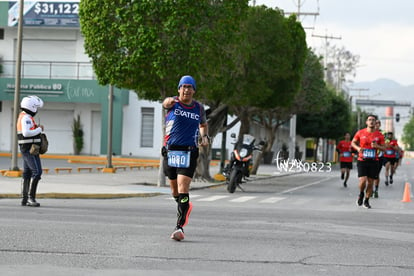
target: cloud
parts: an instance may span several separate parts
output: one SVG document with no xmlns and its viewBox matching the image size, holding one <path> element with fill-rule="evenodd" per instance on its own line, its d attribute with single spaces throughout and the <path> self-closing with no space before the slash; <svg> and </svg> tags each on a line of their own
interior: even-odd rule
<svg viewBox="0 0 414 276">
<path fill-rule="evenodd" d="M 371 81 L 380 78 L 389 78 L 405 85 L 414 84 L 412 73 L 414 62 L 413 52 L 414 46 L 414 17 L 411 13 L 414 9 L 414 1 L 404 0 L 383 1 L 373 0 L 303 0 L 300 8 L 301 12 L 319 12 L 319 17 L 303 16 L 301 22 L 304 27 L 314 27 L 314 29 L 306 29 L 308 45 L 318 50 L 316 52 L 323 55 L 325 39 L 313 38 L 312 34 L 341 37 L 341 40 L 334 39 L 328 40 L 330 44 L 345 48 L 354 54 L 360 56 L 360 67 L 358 67 L 356 81 Z M 257 5 L 263 4 L 269 7 L 279 7 L 288 12 L 298 11 L 297 1 L 289 0 L 256 0 Z"/>
<path fill-rule="evenodd" d="M 329 30 L 334 30 L 341 35 L 341 40 L 329 40 L 330 44 L 335 45 L 339 47 L 343 46 L 354 54 L 360 56 L 360 66 L 357 71 L 357 79 L 361 81 L 368 81 L 375 80 L 379 78 L 390 78 L 402 84 L 409 85 L 414 83 L 412 75 L 412 70 L 414 62 L 414 57 L 411 52 L 414 47 L 414 26 L 395 24 L 381 24 L 376 26 L 370 25 L 368 27 L 350 28 L 346 26 L 334 24 L 327 25 Z M 318 49 L 318 53 L 322 53 L 325 41 L 320 39 L 312 38 L 308 37 L 308 42 L 311 47 Z"/>
</svg>

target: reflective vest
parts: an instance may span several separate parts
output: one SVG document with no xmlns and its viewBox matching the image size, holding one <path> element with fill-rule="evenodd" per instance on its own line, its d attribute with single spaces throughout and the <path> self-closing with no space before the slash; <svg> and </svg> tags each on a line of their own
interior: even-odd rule
<svg viewBox="0 0 414 276">
<path fill-rule="evenodd" d="M 22 131 L 22 122 L 23 116 L 24 116 L 28 113 L 22 112 L 21 112 L 17 121 L 17 130 L 18 144 L 40 143 L 41 142 L 40 135 L 41 134 L 31 137 L 27 137 L 23 136 Z M 37 124 L 35 122 L 33 117 L 29 115 L 30 118 L 32 122 L 32 127 L 29 129 L 33 130 L 37 128 Z"/>
</svg>

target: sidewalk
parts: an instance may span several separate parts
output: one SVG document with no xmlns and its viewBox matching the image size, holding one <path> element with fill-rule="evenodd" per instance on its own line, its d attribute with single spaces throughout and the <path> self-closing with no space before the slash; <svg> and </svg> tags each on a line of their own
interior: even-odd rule
<svg viewBox="0 0 414 276">
<path fill-rule="evenodd" d="M 38 187 L 38 198 L 112 198 L 153 196 L 163 194 L 170 194 L 170 190 L 167 178 L 165 187 L 157 187 L 159 170 L 155 168 L 151 169 L 129 170 L 119 170 L 115 173 L 104 173 L 96 171 L 89 172 L 85 171 L 78 172 L 74 170 L 71 173 L 67 172 L 54 173 L 52 170 L 48 173 L 44 173 Z M 19 198 L 21 190 L 21 177 L 8 177 L 0 175 L 0 198 Z M 258 174 L 249 178 L 253 181 L 256 179 L 263 179 L 283 175 L 283 173 L 279 173 L 274 165 L 261 165 L 258 170 Z M 194 179 L 191 184 L 191 190 L 202 189 L 223 185 L 226 182 L 210 182 Z M 219 166 L 210 166 L 210 174 L 212 177 L 219 172 Z"/>
</svg>

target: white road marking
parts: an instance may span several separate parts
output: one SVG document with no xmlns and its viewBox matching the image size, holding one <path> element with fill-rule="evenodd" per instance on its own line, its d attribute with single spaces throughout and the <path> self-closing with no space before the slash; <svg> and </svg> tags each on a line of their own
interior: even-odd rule
<svg viewBox="0 0 414 276">
<path fill-rule="evenodd" d="M 253 199 L 257 197 L 254 196 L 243 196 L 230 200 L 230 202 L 245 202 Z"/>
<path fill-rule="evenodd" d="M 225 196 L 215 195 L 217 196 L 212 196 L 204 198 L 198 199 L 195 201 L 209 201 L 209 202 L 218 200 L 226 198 L 230 197 L 229 196 Z"/>
<path fill-rule="evenodd" d="M 322 179 L 317 181 L 304 185 L 289 189 L 279 193 L 280 194 L 284 194 L 304 188 L 315 185 L 319 184 L 325 181 L 326 181 L 326 179 Z M 329 178 L 333 178 L 335 177 L 331 177 Z"/>
<path fill-rule="evenodd" d="M 285 199 L 285 197 L 272 197 L 259 201 L 259 203 L 275 203 L 277 202 Z"/>
</svg>

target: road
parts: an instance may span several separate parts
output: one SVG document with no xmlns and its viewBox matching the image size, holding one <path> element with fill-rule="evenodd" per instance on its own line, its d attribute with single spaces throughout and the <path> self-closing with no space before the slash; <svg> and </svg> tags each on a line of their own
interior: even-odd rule
<svg viewBox="0 0 414 276">
<path fill-rule="evenodd" d="M 371 199 L 372 210 L 356 206 L 355 202 L 358 194 L 356 168 L 352 173 L 348 188 L 343 188 L 338 171 L 317 173 L 304 173 L 252 182 L 243 185 L 245 192 L 238 190 L 233 194 L 228 194 L 225 187 L 193 191 L 190 195 L 194 205 L 189 224 L 185 229 L 186 239 L 179 243 L 169 238 L 175 222 L 175 202 L 167 195 L 153 197 L 103 200 L 55 199 L 42 199 L 40 208 L 20 207 L 17 199 L 0 199 L 0 269 L 4 275 L 228 275 L 414 275 L 414 207 L 412 202 L 401 202 L 405 183 L 412 181 L 414 176 L 411 164 L 404 164 L 398 171 L 393 185 L 386 187 L 381 183 L 379 199 Z"/>
</svg>

